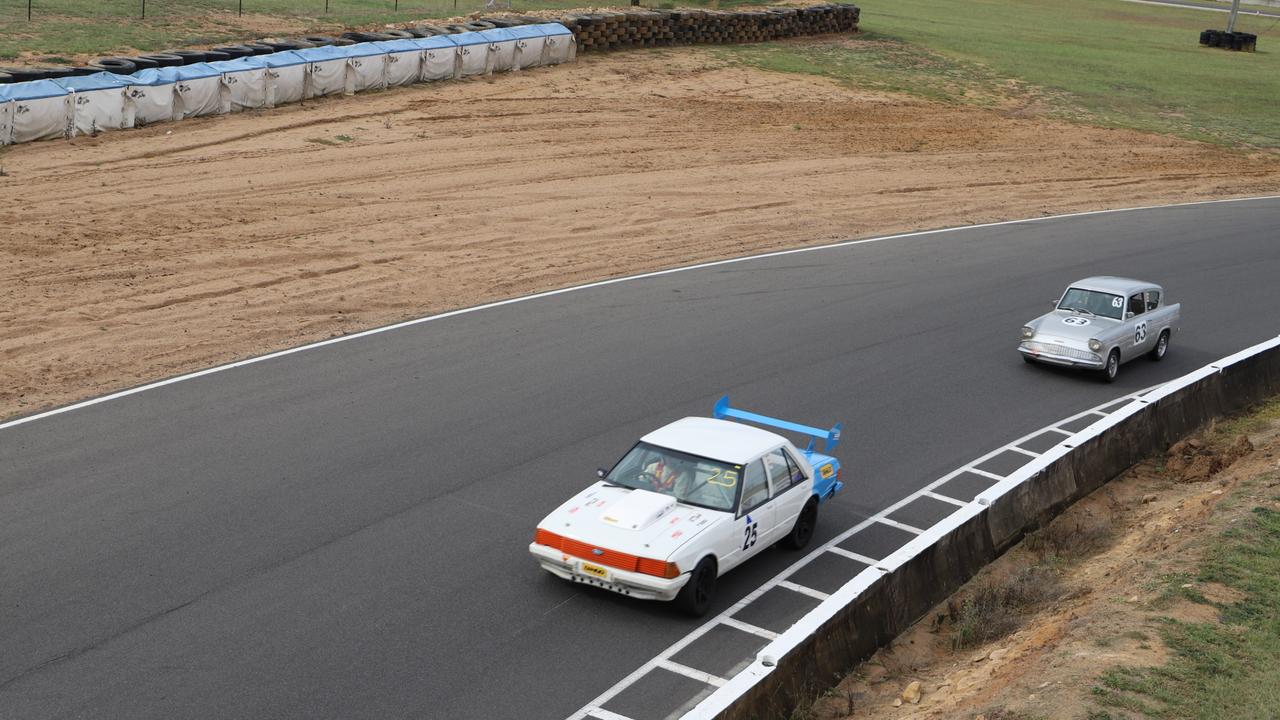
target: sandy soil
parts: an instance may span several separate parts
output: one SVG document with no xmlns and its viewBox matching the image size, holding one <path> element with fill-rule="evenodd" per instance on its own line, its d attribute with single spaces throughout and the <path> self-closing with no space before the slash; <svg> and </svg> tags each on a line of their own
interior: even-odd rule
<svg viewBox="0 0 1280 720">
<path fill-rule="evenodd" d="M 1280 186 L 1280 157 L 1242 156 L 1211 147 L 1134 132 L 1081 128 L 1003 112 L 956 107 L 847 89 L 821 79 L 727 66 L 706 50 L 680 49 L 589 57 L 572 66 L 308 103 L 267 112 L 202 119 L 89 138 L 16 146 L 1 157 L 0 258 L 0 417 L 18 415 L 189 370 L 433 312 L 638 271 L 871 234 L 1097 208 L 1275 192 Z"/>
<path fill-rule="evenodd" d="M 1221 622 L 1217 608 L 1168 594 L 1168 576 L 1193 575 L 1209 540 L 1248 514 L 1280 481 L 1280 420 L 1272 420 L 1260 429 L 1235 441 L 1195 439 L 1174 445 L 1167 456 L 1142 463 L 1066 511 L 1046 531 L 1073 547 L 1085 546 L 1082 554 L 1048 563 L 1057 569 L 1044 599 L 1023 608 L 1011 634 L 978 646 L 955 650 L 954 611 L 982 585 L 1002 585 L 1035 564 L 1045 564 L 1045 552 L 1023 543 L 985 569 L 972 581 L 858 669 L 809 710 L 811 719 L 910 720 L 940 719 L 1027 720 L 1034 718 L 1084 720 L 1102 708 L 1093 700 L 1092 687 L 1107 668 L 1163 665 L 1170 656 L 1158 635 L 1162 618 L 1201 623 Z M 1227 604 L 1241 600 L 1237 590 L 1215 583 L 1194 582 L 1182 585 L 1214 603 Z M 906 691 L 915 682 L 920 694 Z"/>
</svg>

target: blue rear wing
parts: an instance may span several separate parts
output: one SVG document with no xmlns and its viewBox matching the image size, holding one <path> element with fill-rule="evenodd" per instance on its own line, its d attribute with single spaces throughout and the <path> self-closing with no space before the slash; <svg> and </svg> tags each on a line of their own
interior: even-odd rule
<svg viewBox="0 0 1280 720">
<path fill-rule="evenodd" d="M 714 404 L 713 417 L 717 419 L 731 418 L 807 435 L 810 439 L 805 451 L 807 453 L 813 453 L 816 440 L 820 439 L 824 441 L 823 453 L 830 453 L 838 444 L 841 434 L 841 424 L 838 423 L 828 430 L 818 428 L 775 418 L 731 407 L 727 394 Z"/>
</svg>

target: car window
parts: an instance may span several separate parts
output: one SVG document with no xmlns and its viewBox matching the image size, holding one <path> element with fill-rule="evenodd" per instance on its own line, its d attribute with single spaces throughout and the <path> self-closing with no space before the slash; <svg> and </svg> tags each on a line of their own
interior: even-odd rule
<svg viewBox="0 0 1280 720">
<path fill-rule="evenodd" d="M 1116 319 L 1122 319 L 1125 302 L 1124 296 L 1072 287 L 1065 292 L 1057 307 L 1058 309 L 1086 313 Z"/>
<path fill-rule="evenodd" d="M 788 451 L 785 455 L 789 466 L 791 477 L 791 485 L 802 483 L 806 478 L 804 471 L 802 471 L 798 462 Z"/>
<path fill-rule="evenodd" d="M 1143 293 L 1137 293 L 1129 298 L 1128 311 L 1135 315 L 1142 314 L 1145 310 L 1145 303 Z"/>
<path fill-rule="evenodd" d="M 1146 292 L 1146 309 L 1149 311 L 1155 310 L 1159 305 L 1161 292 L 1152 290 Z"/>
<path fill-rule="evenodd" d="M 764 456 L 764 461 L 772 481 L 775 495 L 791 486 L 791 475 L 788 463 L 780 448 Z"/>
<path fill-rule="evenodd" d="M 742 513 L 748 512 L 761 505 L 769 499 L 769 489 L 762 460 L 756 460 L 748 465 L 744 471 L 741 509 Z"/>
</svg>

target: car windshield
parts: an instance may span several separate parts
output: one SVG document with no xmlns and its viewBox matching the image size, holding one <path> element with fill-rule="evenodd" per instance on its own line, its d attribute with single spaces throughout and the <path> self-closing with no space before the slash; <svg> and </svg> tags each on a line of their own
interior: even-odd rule
<svg viewBox="0 0 1280 720">
<path fill-rule="evenodd" d="M 680 502 L 721 511 L 734 511 L 742 469 L 740 465 L 712 460 L 640 442 L 632 448 L 604 478 L 607 482 L 626 487 L 647 490 L 675 497 Z"/>
<path fill-rule="evenodd" d="M 1116 319 L 1122 319 L 1124 308 L 1124 296 L 1096 291 L 1077 288 L 1069 288 L 1058 305 L 1059 310 L 1073 310 L 1085 312 L 1098 316 Z"/>
</svg>

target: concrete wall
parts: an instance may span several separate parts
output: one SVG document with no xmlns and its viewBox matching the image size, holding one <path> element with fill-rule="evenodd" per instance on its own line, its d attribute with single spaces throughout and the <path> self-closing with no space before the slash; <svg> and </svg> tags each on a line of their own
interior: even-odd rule
<svg viewBox="0 0 1280 720">
<path fill-rule="evenodd" d="M 1224 359 L 1167 384 L 1107 416 L 996 485 L 874 567 L 868 568 L 759 653 L 754 663 L 697 706 L 687 717 L 741 719 L 787 718 L 798 704 L 807 702 L 899 634 L 1029 532 L 1041 526 L 1066 507 L 1105 484 L 1141 459 L 1162 451 L 1179 438 L 1216 419 L 1280 392 L 1280 337 Z"/>
</svg>

